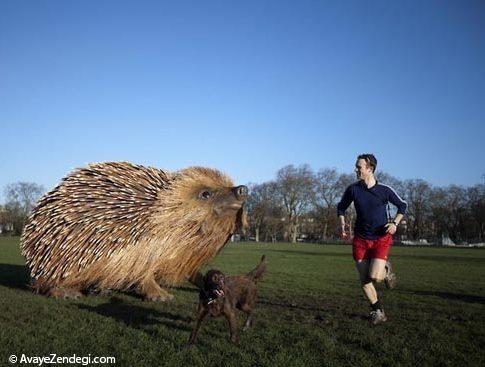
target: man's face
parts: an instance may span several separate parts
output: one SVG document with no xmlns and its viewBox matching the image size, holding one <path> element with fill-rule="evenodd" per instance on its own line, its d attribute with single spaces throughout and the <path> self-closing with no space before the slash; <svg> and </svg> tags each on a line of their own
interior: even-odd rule
<svg viewBox="0 0 485 367">
<path fill-rule="evenodd" d="M 357 179 L 364 180 L 368 177 L 370 177 L 373 173 L 372 168 L 369 164 L 368 166 L 366 162 L 364 159 L 358 159 L 355 166 L 355 170 L 357 177 Z"/>
</svg>

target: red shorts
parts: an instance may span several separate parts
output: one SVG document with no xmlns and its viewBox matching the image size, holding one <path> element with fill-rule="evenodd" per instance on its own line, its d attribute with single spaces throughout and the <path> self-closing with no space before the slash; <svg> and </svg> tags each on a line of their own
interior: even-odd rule
<svg viewBox="0 0 485 367">
<path fill-rule="evenodd" d="M 387 260 L 389 251 L 393 243 L 392 235 L 387 234 L 382 237 L 376 240 L 371 240 L 365 239 L 355 236 L 353 239 L 353 257 L 355 261 L 366 259 L 373 259 L 375 258 Z"/>
</svg>

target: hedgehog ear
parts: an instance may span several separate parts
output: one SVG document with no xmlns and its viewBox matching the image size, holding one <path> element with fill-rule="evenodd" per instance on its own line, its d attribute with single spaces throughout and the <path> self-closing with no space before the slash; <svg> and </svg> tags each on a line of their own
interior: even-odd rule
<svg viewBox="0 0 485 367">
<path fill-rule="evenodd" d="M 172 181 L 177 181 L 183 178 L 183 174 L 179 171 L 171 173 L 171 177 Z"/>
<path fill-rule="evenodd" d="M 246 231 L 249 226 L 247 214 L 246 206 L 244 203 L 241 208 L 239 210 L 237 214 L 236 220 L 237 230 L 238 230 L 244 235 L 246 235 Z"/>
</svg>

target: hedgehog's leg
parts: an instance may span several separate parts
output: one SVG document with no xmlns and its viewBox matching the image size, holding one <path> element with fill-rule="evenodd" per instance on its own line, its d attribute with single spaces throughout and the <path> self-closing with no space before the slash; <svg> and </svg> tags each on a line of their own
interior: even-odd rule
<svg viewBox="0 0 485 367">
<path fill-rule="evenodd" d="M 173 295 L 172 295 L 166 290 L 160 287 L 161 286 L 157 283 L 153 274 L 151 274 L 144 278 L 140 285 L 139 290 L 140 293 L 143 297 L 145 301 L 165 302 L 173 299 Z"/>
<path fill-rule="evenodd" d="M 53 284 L 43 278 L 39 278 L 33 281 L 31 286 L 35 293 L 45 295 L 50 297 L 67 299 L 71 298 L 76 299 L 84 295 L 80 291 L 80 287 L 75 287 L 70 285 L 68 286 L 60 284 Z"/>
<path fill-rule="evenodd" d="M 83 295 L 79 290 L 79 289 L 61 286 L 55 286 L 45 291 L 47 296 L 51 296 L 49 297 L 68 299 L 76 299 L 82 297 Z"/>
</svg>

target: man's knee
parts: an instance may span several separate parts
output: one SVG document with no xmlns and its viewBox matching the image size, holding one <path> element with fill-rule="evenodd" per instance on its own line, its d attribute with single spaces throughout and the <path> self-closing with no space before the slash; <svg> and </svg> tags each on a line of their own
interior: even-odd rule
<svg viewBox="0 0 485 367">
<path fill-rule="evenodd" d="M 377 275 L 371 274 L 369 278 L 371 281 L 379 283 L 383 281 L 384 279 L 385 278 Z"/>
<path fill-rule="evenodd" d="M 369 276 L 365 279 L 361 279 L 362 286 L 369 283 L 379 283 L 383 281 L 384 279 L 385 278 L 375 274 L 369 274 Z"/>
</svg>

